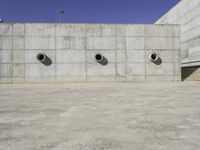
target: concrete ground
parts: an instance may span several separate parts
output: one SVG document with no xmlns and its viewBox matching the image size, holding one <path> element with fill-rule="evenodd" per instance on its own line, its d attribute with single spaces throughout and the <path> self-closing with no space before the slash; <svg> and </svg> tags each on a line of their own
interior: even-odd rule
<svg viewBox="0 0 200 150">
<path fill-rule="evenodd" d="M 65 84 L 47 84 L 39 85 L 35 84 L 13 85 L 0 85 L 0 149 L 3 150 L 200 150 L 200 82 L 181 82 L 179 83 L 99 83 Z"/>
</svg>

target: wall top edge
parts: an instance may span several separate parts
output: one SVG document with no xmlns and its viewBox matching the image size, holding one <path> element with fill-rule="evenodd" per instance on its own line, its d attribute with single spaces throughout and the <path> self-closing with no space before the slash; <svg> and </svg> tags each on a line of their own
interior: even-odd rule
<svg viewBox="0 0 200 150">
<path fill-rule="evenodd" d="M 166 12 L 166 13 L 160 16 L 154 23 L 155 24 L 159 24 L 160 19 L 162 19 L 164 17 L 170 12 L 174 9 L 176 9 L 176 7 L 182 3 L 184 3 L 182 2 L 187 0 L 180 0 L 179 2 L 167 11 Z"/>
<path fill-rule="evenodd" d="M 41 25 L 75 25 L 79 26 L 77 25 L 88 26 L 86 25 L 93 26 L 100 25 L 104 26 L 102 25 L 111 26 L 181 26 L 178 24 L 105 24 L 89 23 L 32 23 L 26 22 L 28 23 L 21 23 L 15 22 L 17 23 L 0 23 L 0 25 L 10 25 L 21 24 L 26 25 L 26 24 Z"/>
</svg>

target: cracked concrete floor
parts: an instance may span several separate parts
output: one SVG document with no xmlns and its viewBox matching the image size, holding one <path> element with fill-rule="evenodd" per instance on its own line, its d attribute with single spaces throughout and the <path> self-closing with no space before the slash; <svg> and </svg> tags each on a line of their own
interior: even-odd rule
<svg viewBox="0 0 200 150">
<path fill-rule="evenodd" d="M 0 85 L 0 150 L 200 150 L 200 82 L 180 82 L 178 83 L 93 83 L 71 84 L 48 84 Z"/>
</svg>

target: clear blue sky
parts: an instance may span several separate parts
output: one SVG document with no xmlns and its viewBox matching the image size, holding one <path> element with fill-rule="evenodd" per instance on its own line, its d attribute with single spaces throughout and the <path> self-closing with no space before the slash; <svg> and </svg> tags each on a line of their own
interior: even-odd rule
<svg viewBox="0 0 200 150">
<path fill-rule="evenodd" d="M 180 0 L 0 0 L 0 17 L 6 22 L 59 22 L 59 17 L 55 10 L 60 9 L 64 9 L 65 13 L 62 20 L 67 23 L 124 23 L 122 24 L 129 23 L 139 23 L 137 24 L 146 23 L 153 23 L 161 16 L 176 4 Z"/>
</svg>

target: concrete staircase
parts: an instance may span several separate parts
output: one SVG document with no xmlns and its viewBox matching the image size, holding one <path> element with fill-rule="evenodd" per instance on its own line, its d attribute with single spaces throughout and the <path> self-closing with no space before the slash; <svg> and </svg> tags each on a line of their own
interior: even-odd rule
<svg viewBox="0 0 200 150">
<path fill-rule="evenodd" d="M 200 81 L 200 67 L 190 67 L 186 68 L 182 68 L 182 80 L 189 81 Z"/>
</svg>

